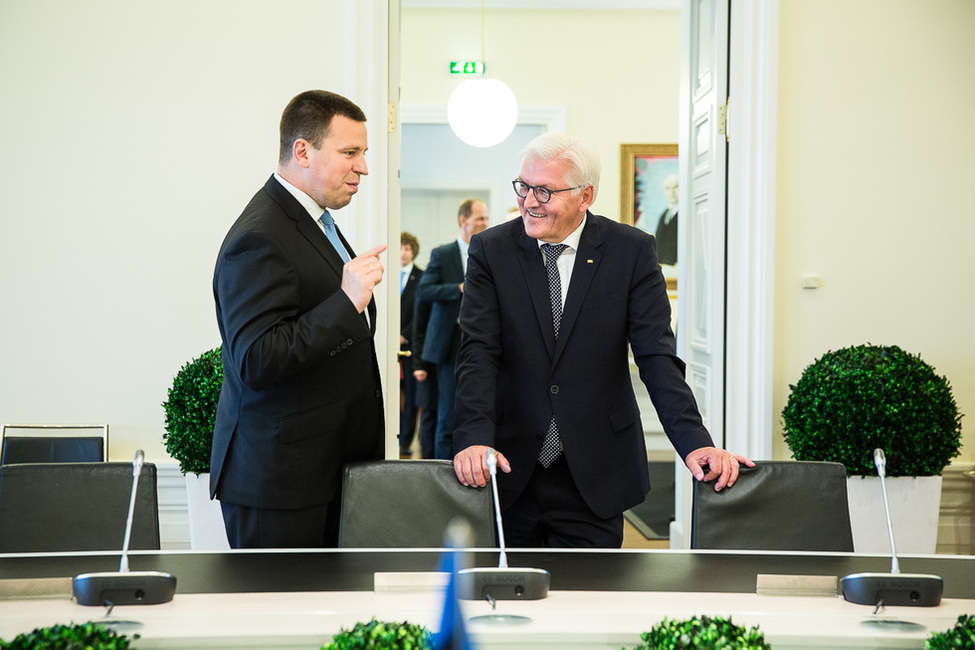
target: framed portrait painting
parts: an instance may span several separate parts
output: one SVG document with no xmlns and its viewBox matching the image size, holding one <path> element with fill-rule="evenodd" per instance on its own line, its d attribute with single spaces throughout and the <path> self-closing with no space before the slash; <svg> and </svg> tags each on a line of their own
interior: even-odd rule
<svg viewBox="0 0 975 650">
<path fill-rule="evenodd" d="M 661 218 L 668 209 L 676 209 L 676 179 L 678 172 L 678 144 L 621 144 L 621 222 L 633 225 L 649 232 L 654 233 Z"/>
</svg>

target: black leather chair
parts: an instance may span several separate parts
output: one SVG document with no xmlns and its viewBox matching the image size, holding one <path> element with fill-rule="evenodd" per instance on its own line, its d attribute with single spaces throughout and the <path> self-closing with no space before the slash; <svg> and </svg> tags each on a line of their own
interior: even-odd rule
<svg viewBox="0 0 975 650">
<path fill-rule="evenodd" d="M 472 547 L 498 547 L 491 486 L 475 489 L 461 485 L 455 475 L 452 462 L 445 460 L 392 460 L 348 464 L 344 469 L 339 540 L 339 547 L 444 547 L 446 527 L 454 517 L 463 517 L 472 528 Z"/>
<path fill-rule="evenodd" d="M 715 493 L 712 483 L 694 483 L 691 549 L 708 549 L 818 551 L 854 552 L 847 494 L 846 471 L 843 464 L 805 461 L 757 461 L 754 469 L 742 466 L 738 479 L 733 487 Z"/>
<path fill-rule="evenodd" d="M 0 553 L 122 550 L 131 492 L 133 471 L 132 463 L 60 463 L 0 465 Z M 144 463 L 139 481 L 129 549 L 159 550 L 160 544 L 155 464 Z"/>
<path fill-rule="evenodd" d="M 0 464 L 68 462 L 101 462 L 107 459 L 109 428 L 107 424 L 0 424 Z M 89 429 L 98 431 L 97 435 L 77 435 L 77 433 Z M 29 430 L 30 434 L 18 433 Z"/>
</svg>

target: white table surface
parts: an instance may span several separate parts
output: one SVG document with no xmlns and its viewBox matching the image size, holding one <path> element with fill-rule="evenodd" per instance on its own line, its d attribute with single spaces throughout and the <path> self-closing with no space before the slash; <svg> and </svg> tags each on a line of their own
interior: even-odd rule
<svg viewBox="0 0 975 650">
<path fill-rule="evenodd" d="M 766 596 L 743 593 L 552 591 L 547 598 L 535 601 L 498 601 L 494 611 L 487 602 L 461 601 L 469 632 L 480 648 L 632 648 L 640 642 L 640 635 L 664 618 L 686 618 L 694 615 L 731 616 L 734 623 L 748 627 L 758 625 L 774 648 L 922 648 L 928 635 L 951 628 L 961 613 L 975 614 L 975 600 L 946 599 L 936 608 L 890 607 L 873 616 L 873 608 L 845 602 L 841 597 Z M 7 640 L 41 626 L 102 620 L 120 624 L 118 631 L 142 636 L 133 646 L 137 648 L 319 648 L 338 631 L 375 616 L 379 620 L 418 623 L 435 631 L 439 626 L 443 592 L 428 590 L 402 593 L 332 592 L 177 594 L 172 602 L 160 605 L 116 607 L 106 620 L 104 608 L 80 606 L 67 597 L 0 601 L 0 638 Z M 486 624 L 470 618 L 492 614 L 529 617 L 530 622 L 517 625 Z M 898 620 L 921 625 L 923 629 L 904 631 L 874 628 L 865 621 Z"/>
</svg>

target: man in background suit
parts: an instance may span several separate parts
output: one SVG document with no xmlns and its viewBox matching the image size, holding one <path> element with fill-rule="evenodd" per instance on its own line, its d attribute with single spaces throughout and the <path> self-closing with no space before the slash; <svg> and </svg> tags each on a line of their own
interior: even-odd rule
<svg viewBox="0 0 975 650">
<path fill-rule="evenodd" d="M 420 410 L 420 437 L 421 457 L 425 459 L 436 459 L 435 441 L 437 422 L 438 387 L 436 365 L 422 359 L 422 355 L 432 304 L 416 300 L 414 308 L 414 317 L 413 338 L 411 342 L 411 349 L 413 365 L 413 375 L 416 382 L 416 405 Z"/>
<path fill-rule="evenodd" d="M 336 547 L 342 466 L 348 461 L 381 459 L 384 455 L 383 399 L 374 341 L 376 309 L 372 291 L 383 279 L 382 244 L 357 257 L 335 226 L 329 211 L 345 207 L 357 191 L 361 177 L 368 173 L 365 157 L 367 138 L 364 112 L 346 97 L 315 89 L 299 94 L 285 107 L 280 124 L 280 149 L 278 169 L 253 197 L 226 236 L 218 255 L 213 281 L 217 320 L 222 340 L 224 378 L 216 416 L 211 465 L 211 496 L 219 497 L 231 547 Z"/>
<path fill-rule="evenodd" d="M 431 304 L 431 310 L 422 357 L 426 361 L 437 365 L 438 397 L 438 417 L 435 441 L 436 459 L 453 459 L 452 429 L 454 406 L 454 369 L 460 342 L 459 318 L 464 290 L 464 277 L 467 261 L 467 252 L 472 236 L 486 229 L 489 221 L 488 210 L 485 202 L 475 199 L 467 199 L 460 204 L 458 211 L 459 234 L 455 241 L 435 248 L 431 253 L 430 261 L 419 286 L 417 297 L 422 302 Z"/>
<path fill-rule="evenodd" d="M 495 448 L 501 473 L 498 480 L 505 537 L 511 546 L 620 548 L 623 537 L 623 511 L 644 501 L 650 486 L 644 432 L 627 362 L 630 349 L 669 439 L 697 480 L 715 480 L 719 490 L 736 482 L 739 464 L 753 465 L 749 459 L 714 447 L 683 376 L 684 365 L 676 355 L 667 294 L 652 235 L 589 212 L 599 181 L 599 158 L 591 144 L 565 134 L 545 133 L 525 146 L 520 174 L 513 183 L 523 216 L 472 238 L 461 318 L 463 339 L 457 363 L 457 409 L 454 432 L 456 476 L 463 485 L 481 487 L 489 480 L 486 451 Z"/>
<path fill-rule="evenodd" d="M 400 260 L 401 265 L 399 281 L 401 308 L 401 321 L 400 350 L 411 352 L 411 344 L 414 338 L 415 310 L 415 296 L 417 286 L 424 271 L 415 265 L 414 261 L 419 251 L 419 240 L 411 233 L 403 231 L 401 235 Z M 399 447 L 401 459 L 407 459 L 412 457 L 411 447 L 415 433 L 417 420 L 417 407 L 416 400 L 417 384 L 414 374 L 414 364 L 411 356 L 400 356 L 400 381 L 402 402 L 400 416 Z"/>
</svg>

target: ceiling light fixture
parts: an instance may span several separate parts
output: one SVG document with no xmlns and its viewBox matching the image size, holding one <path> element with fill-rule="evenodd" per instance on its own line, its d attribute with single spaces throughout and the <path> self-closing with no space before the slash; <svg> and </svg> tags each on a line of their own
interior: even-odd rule
<svg viewBox="0 0 975 650">
<path fill-rule="evenodd" d="M 483 77 L 462 81 L 452 93 L 447 103 L 447 116 L 450 127 L 457 137 L 469 145 L 484 148 L 493 146 L 505 140 L 512 132 L 517 122 L 518 108 L 515 96 L 509 87 L 500 80 Z M 485 0 L 481 2 L 481 61 L 487 63 L 484 56 L 485 8 Z"/>
</svg>

